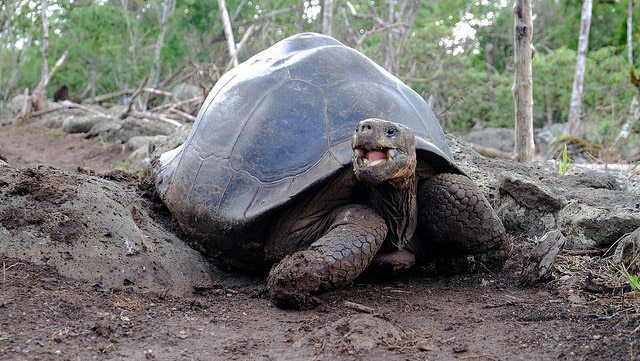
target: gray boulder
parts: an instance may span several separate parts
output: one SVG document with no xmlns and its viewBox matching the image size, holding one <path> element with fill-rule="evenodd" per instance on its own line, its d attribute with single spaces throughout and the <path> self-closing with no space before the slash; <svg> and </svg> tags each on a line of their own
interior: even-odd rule
<svg viewBox="0 0 640 361">
<path fill-rule="evenodd" d="M 586 169 L 574 164 L 569 164 L 569 171 L 564 177 L 558 174 L 556 161 L 549 161 L 524 164 L 506 160 L 485 158 L 471 150 L 467 144 L 449 135 L 448 139 L 457 162 L 466 173 L 477 182 L 503 221 L 508 232 L 514 235 L 526 235 L 530 237 L 540 237 L 550 230 L 559 229 L 567 239 L 567 247 L 579 249 L 590 248 L 607 248 L 624 235 L 640 227 L 640 192 L 637 185 L 629 182 L 625 174 L 611 171 Z"/>
<path fill-rule="evenodd" d="M 91 115 L 73 116 L 69 117 L 65 119 L 62 123 L 62 130 L 68 133 L 84 133 L 88 132 L 97 124 L 103 122 L 107 122 L 111 120 L 111 118 L 105 116 L 99 115 L 89 114 Z"/>
<path fill-rule="evenodd" d="M 172 92 L 173 96 L 179 100 L 186 100 L 203 95 L 203 90 L 199 87 L 191 84 L 185 83 L 180 83 L 173 88 Z"/>
<path fill-rule="evenodd" d="M 473 130 L 464 137 L 466 141 L 477 144 L 479 145 L 496 149 L 506 152 L 513 152 L 515 140 L 514 135 L 514 130 L 510 128 L 484 128 L 482 129 Z"/>
<path fill-rule="evenodd" d="M 146 147 L 148 148 L 153 145 L 160 144 L 166 140 L 168 136 L 162 135 L 158 135 L 156 136 L 135 136 L 129 139 L 126 143 L 127 147 L 131 150 L 135 150 L 141 147 Z"/>
<path fill-rule="evenodd" d="M 105 141 L 116 143 L 125 143 L 134 136 L 144 136 L 167 135 L 171 133 L 175 127 L 165 123 L 130 117 L 124 120 L 114 120 L 106 122 L 102 122 L 95 125 L 86 135 L 87 138 L 95 137 L 99 137 Z"/>
<path fill-rule="evenodd" d="M 4 116 L 7 118 L 13 118 L 18 115 L 21 111 L 23 107 L 25 100 L 25 94 L 19 94 L 11 99 L 4 107 Z"/>
</svg>

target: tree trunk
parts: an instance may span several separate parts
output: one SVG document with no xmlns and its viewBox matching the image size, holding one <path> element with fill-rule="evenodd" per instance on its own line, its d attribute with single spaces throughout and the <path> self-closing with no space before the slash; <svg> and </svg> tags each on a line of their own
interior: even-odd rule
<svg viewBox="0 0 640 361">
<path fill-rule="evenodd" d="M 297 10 L 295 22 L 296 32 L 299 33 L 303 32 L 305 27 L 305 20 L 304 16 L 305 12 L 305 0 L 299 0 Z"/>
<path fill-rule="evenodd" d="M 629 66 L 633 68 L 633 41 L 632 34 L 633 4 L 633 0 L 628 0 L 628 5 L 627 28 L 627 54 Z"/>
<path fill-rule="evenodd" d="M 592 0 L 584 0 L 582 11 L 578 47 L 578 51 L 574 78 L 570 103 L 569 120 L 569 134 L 578 137 L 582 136 L 581 121 L 580 121 L 583 86 L 587 52 L 592 10 Z"/>
<path fill-rule="evenodd" d="M 327 35 L 332 36 L 332 28 L 333 6 L 333 0 L 322 0 L 322 18 L 321 33 Z"/>
<path fill-rule="evenodd" d="M 406 17 L 406 21 L 407 26 L 402 30 L 402 34 L 399 39 L 397 49 L 395 53 L 394 65 L 394 69 L 399 73 L 401 62 L 402 57 L 404 54 L 404 48 L 409 35 L 412 31 L 415 20 L 415 16 L 421 5 L 421 0 L 413 0 L 411 6 L 408 16 Z"/>
<path fill-rule="evenodd" d="M 485 46 L 485 50 L 487 69 L 487 82 L 489 99 L 492 101 L 495 101 L 495 89 L 494 76 L 495 72 L 494 53 L 495 46 L 492 42 L 488 42 Z"/>
<path fill-rule="evenodd" d="M 514 45 L 515 75 L 514 79 L 513 92 L 515 107 L 515 143 L 516 159 L 520 162 L 528 162 L 533 160 L 535 151 L 533 136 L 533 124 L 532 111 L 533 105 L 532 82 L 532 48 L 531 44 L 533 27 L 532 22 L 531 0 L 516 0 L 514 8 L 515 15 L 514 34 Z"/>
<path fill-rule="evenodd" d="M 230 61 L 232 67 L 236 67 L 238 64 L 237 53 L 235 41 L 232 27 L 231 23 L 227 9 L 225 0 L 218 0 L 218 4 L 221 18 L 223 23 L 224 30 Z"/>
<path fill-rule="evenodd" d="M 49 37 L 48 26 L 48 19 L 46 14 L 48 7 L 48 0 L 41 0 L 41 13 L 43 32 L 41 47 L 41 78 L 39 83 L 35 89 L 32 96 L 32 102 L 36 111 L 40 111 L 47 110 L 46 88 L 48 81 L 48 41 Z"/>
<path fill-rule="evenodd" d="M 632 128 L 634 124 L 638 119 L 640 115 L 640 105 L 637 98 L 640 96 L 640 88 L 638 88 L 638 84 L 634 84 L 636 87 L 636 93 L 630 105 L 629 114 L 625 123 L 621 127 L 617 139 L 609 149 L 606 155 L 610 154 L 618 148 L 629 136 L 632 132 Z M 628 3 L 627 30 L 627 57 L 629 68 L 632 73 L 635 73 L 633 58 L 633 36 L 632 32 L 633 26 L 632 22 L 633 14 L 633 0 L 629 0 Z"/>
<path fill-rule="evenodd" d="M 175 4 L 174 0 L 166 0 L 165 5 L 163 9 L 162 17 L 160 25 L 159 32 L 155 47 L 153 61 L 151 70 L 149 78 L 149 86 L 153 87 L 157 85 L 159 77 L 161 65 L 160 58 L 161 51 L 164 44 L 164 38 L 167 28 L 168 24 L 168 20 L 171 15 Z"/>
<path fill-rule="evenodd" d="M 129 45 L 129 51 L 131 59 L 131 63 L 134 73 L 137 73 L 137 56 L 136 52 L 137 44 L 136 38 L 134 34 L 129 14 L 128 4 L 128 0 L 121 0 L 121 4 L 123 11 L 123 15 L 125 19 L 127 26 L 127 30 L 129 37 L 130 44 Z"/>
<path fill-rule="evenodd" d="M 395 74 L 394 64 L 393 57 L 393 43 L 394 29 L 390 25 L 395 23 L 395 19 L 394 12 L 395 9 L 394 4 L 395 0 L 388 0 L 387 18 L 386 22 L 389 27 L 386 32 L 385 37 L 381 44 L 382 46 L 384 58 L 384 68 L 391 73 Z"/>
</svg>

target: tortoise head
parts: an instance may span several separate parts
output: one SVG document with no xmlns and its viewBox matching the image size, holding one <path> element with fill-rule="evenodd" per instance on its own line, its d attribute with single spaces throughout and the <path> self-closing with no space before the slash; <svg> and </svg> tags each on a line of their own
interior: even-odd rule
<svg viewBox="0 0 640 361">
<path fill-rule="evenodd" d="M 352 148 L 354 152 L 353 163 L 354 173 L 358 180 L 372 184 L 376 184 L 391 180 L 402 180 L 413 176 L 416 168 L 415 136 L 409 128 L 399 124 L 379 119 L 371 118 L 359 122 L 352 138 Z"/>
</svg>

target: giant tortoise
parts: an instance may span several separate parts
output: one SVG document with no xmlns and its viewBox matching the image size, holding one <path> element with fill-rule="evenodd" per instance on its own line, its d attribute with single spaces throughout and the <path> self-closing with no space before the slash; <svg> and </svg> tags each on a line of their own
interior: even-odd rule
<svg viewBox="0 0 640 361">
<path fill-rule="evenodd" d="M 317 301 L 313 294 L 349 283 L 371 265 L 384 271 L 411 267 L 416 260 L 437 259 L 448 268 L 474 261 L 492 269 L 501 266 L 506 254 L 504 227 L 476 185 L 455 164 L 440 125 L 425 101 L 406 85 L 362 54 L 327 36 L 305 32 L 288 38 L 251 58 L 223 76 L 208 95 L 185 143 L 180 147 L 162 155 L 156 166 L 156 184 L 159 194 L 184 231 L 227 266 L 254 270 L 275 264 L 268 275 L 267 286 L 272 301 L 280 307 L 309 307 Z"/>
</svg>

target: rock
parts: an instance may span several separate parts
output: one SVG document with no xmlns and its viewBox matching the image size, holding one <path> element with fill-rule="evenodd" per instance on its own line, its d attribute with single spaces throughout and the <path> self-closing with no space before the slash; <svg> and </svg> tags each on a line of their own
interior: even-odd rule
<svg viewBox="0 0 640 361">
<path fill-rule="evenodd" d="M 105 116 L 99 115 L 89 114 L 91 115 L 77 116 L 72 116 L 65 119 L 62 123 L 62 129 L 67 133 L 84 133 L 88 132 L 97 124 L 103 122 L 107 122 L 111 120 L 111 118 Z"/>
<path fill-rule="evenodd" d="M 536 182 L 525 175 L 509 172 L 504 172 L 500 175 L 499 186 L 499 191 L 507 194 L 514 198 L 518 203 L 531 205 L 537 209 L 543 211 L 556 211 L 562 208 L 567 202 L 563 195 L 557 195 L 541 181 Z"/>
<path fill-rule="evenodd" d="M 144 292 L 168 293 L 174 295 L 190 294 L 195 287 L 212 286 L 214 277 L 218 276 L 202 256 L 164 228 L 156 216 L 151 216 L 137 195 L 108 180 L 86 175 L 48 168 L 36 169 L 15 169 L 5 166 L 0 176 L 0 214 L 0 254 L 28 262 L 49 265 L 65 276 L 111 289 L 121 289 L 127 287 Z"/>
<path fill-rule="evenodd" d="M 514 130 L 510 128 L 482 128 L 484 129 L 473 130 L 464 137 L 466 141 L 483 146 L 500 150 L 504 152 L 513 152 L 515 140 Z"/>
<path fill-rule="evenodd" d="M 161 135 L 156 136 L 135 136 L 129 139 L 126 143 L 127 147 L 131 150 L 135 150 L 141 147 L 146 146 L 148 149 L 151 145 L 155 149 L 155 145 L 162 144 L 169 136 Z M 149 149 L 150 151 L 153 149 Z"/>
<path fill-rule="evenodd" d="M 158 158 L 161 154 L 174 149 L 183 144 L 188 136 L 191 130 L 193 124 L 185 124 L 179 127 L 178 127 L 163 141 L 157 143 L 152 151 L 151 158 L 154 159 Z"/>
<path fill-rule="evenodd" d="M 575 200 L 569 204 L 558 213 L 557 218 L 557 224 L 574 248 L 607 248 L 627 233 L 629 233 L 640 227 L 640 213 L 638 210 L 632 211 L 611 207 L 611 202 L 606 202 L 598 206 L 588 205 L 592 202 Z"/>
<path fill-rule="evenodd" d="M 456 161 L 469 176 L 475 180 L 504 223 L 509 234 L 519 235 L 523 234 L 532 237 L 539 237 L 554 229 L 560 230 L 567 238 L 566 248 L 573 249 L 596 248 L 607 248 L 623 235 L 640 227 L 640 188 L 628 181 L 626 173 L 611 171 L 588 169 L 571 164 L 568 173 L 564 176 L 558 175 L 556 162 L 550 161 L 524 164 L 502 159 L 492 159 L 483 157 L 473 151 L 463 141 L 451 136 L 447 137 Z"/>
<path fill-rule="evenodd" d="M 23 107 L 25 100 L 24 94 L 19 94 L 11 99 L 4 107 L 4 117 L 11 119 L 17 116 L 21 111 Z"/>
<path fill-rule="evenodd" d="M 630 274 L 640 274 L 640 227 L 631 233 L 623 237 L 619 242 L 613 254 L 610 259 L 613 264 L 618 265 L 623 265 Z"/>
<path fill-rule="evenodd" d="M 173 88 L 172 94 L 179 100 L 186 100 L 203 95 L 203 90 L 199 87 L 191 84 L 185 83 L 180 83 Z"/>
<path fill-rule="evenodd" d="M 369 314 L 357 314 L 344 317 L 294 342 L 293 347 L 301 349 L 305 346 L 311 345 L 312 346 L 318 343 L 327 344 L 333 347 L 345 348 L 354 353 L 358 353 L 371 350 L 381 345 L 391 345 L 400 343 L 405 334 L 402 330 L 392 323 L 388 321 Z"/>
<path fill-rule="evenodd" d="M 94 126 L 86 135 L 87 138 L 95 137 L 99 137 L 105 141 L 117 143 L 125 143 L 134 136 L 144 136 L 167 135 L 173 131 L 175 127 L 164 123 L 140 119 L 134 118 L 128 118 L 124 120 L 117 120 L 99 123 Z"/>
</svg>

